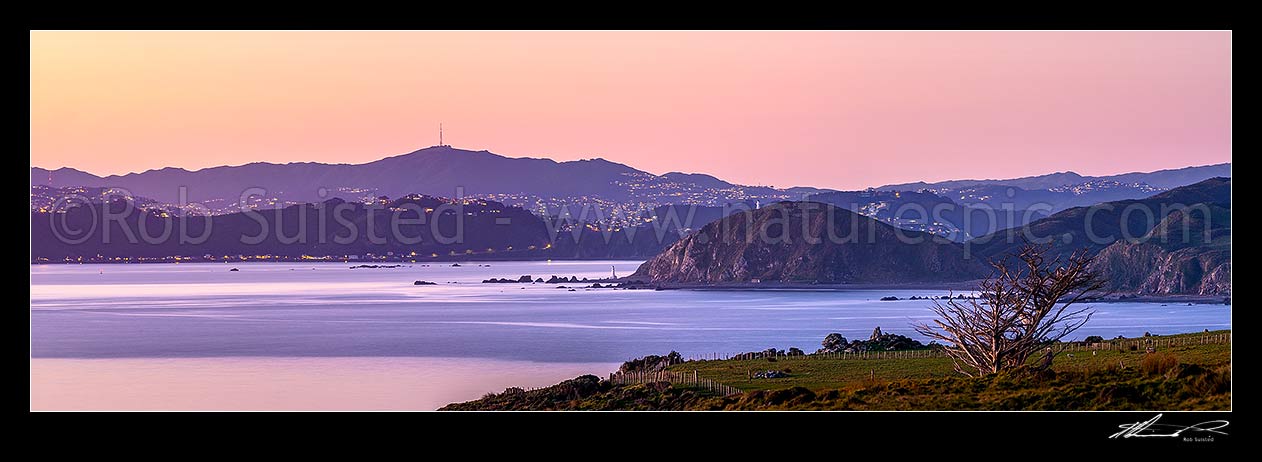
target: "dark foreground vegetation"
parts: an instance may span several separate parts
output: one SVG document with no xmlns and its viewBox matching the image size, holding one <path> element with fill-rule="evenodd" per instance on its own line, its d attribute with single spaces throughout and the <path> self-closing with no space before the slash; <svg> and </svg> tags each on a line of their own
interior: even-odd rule
<svg viewBox="0 0 1262 462">
<path fill-rule="evenodd" d="M 813 354 L 775 364 L 762 360 L 689 361 L 670 365 L 670 370 L 688 371 L 750 391 L 727 396 L 665 382 L 617 385 L 588 374 L 550 387 L 529 391 L 511 389 L 473 401 L 448 405 L 441 410 L 1231 410 L 1231 364 L 1229 343 L 1196 343 L 1159 348 L 1155 350 L 1080 350 L 1059 354 L 1051 370 L 1036 371 L 1028 368 L 973 378 L 953 372 L 949 359 L 941 357 L 864 360 L 832 359 Z M 748 372 L 752 367 L 787 369 L 787 377 L 770 379 L 749 378 Z M 1199 337 L 1210 334 L 1186 334 L 1159 338 Z"/>
</svg>

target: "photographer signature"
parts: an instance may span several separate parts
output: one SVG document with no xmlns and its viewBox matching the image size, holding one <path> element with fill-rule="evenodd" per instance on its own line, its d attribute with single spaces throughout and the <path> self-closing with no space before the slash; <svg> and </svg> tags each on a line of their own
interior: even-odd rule
<svg viewBox="0 0 1262 462">
<path fill-rule="evenodd" d="M 1163 414 L 1158 414 L 1151 419 L 1144 421 L 1118 425 L 1122 430 L 1110 436 L 1109 438 L 1156 437 L 1179 437 L 1185 432 L 1191 431 L 1196 432 L 1203 432 L 1226 435 L 1226 432 L 1218 431 L 1230 424 L 1225 420 L 1213 420 L 1187 426 L 1157 423 Z"/>
</svg>

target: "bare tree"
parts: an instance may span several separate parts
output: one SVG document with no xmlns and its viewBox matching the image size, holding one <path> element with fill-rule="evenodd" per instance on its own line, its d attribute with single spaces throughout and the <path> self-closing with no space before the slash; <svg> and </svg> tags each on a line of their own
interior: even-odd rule
<svg viewBox="0 0 1262 462">
<path fill-rule="evenodd" d="M 1022 367 L 1033 354 L 1042 349 L 1046 352 L 1042 363 L 1034 368 L 1048 368 L 1055 353 L 1052 349 L 1056 342 L 1084 325 L 1092 316 L 1091 308 L 1069 308 L 1076 303 L 1097 295 L 1106 282 L 1089 268 L 1092 258 L 1085 249 L 1072 254 L 1063 261 L 1059 256 L 1049 261 L 1044 256 L 1050 246 L 1040 246 L 1027 243 L 1013 258 L 990 261 L 995 272 L 980 284 L 980 295 L 976 299 L 936 301 L 932 309 L 939 316 L 932 324 L 920 323 L 912 325 L 918 333 L 945 343 L 945 353 L 954 360 L 955 370 L 971 377 Z"/>
</svg>

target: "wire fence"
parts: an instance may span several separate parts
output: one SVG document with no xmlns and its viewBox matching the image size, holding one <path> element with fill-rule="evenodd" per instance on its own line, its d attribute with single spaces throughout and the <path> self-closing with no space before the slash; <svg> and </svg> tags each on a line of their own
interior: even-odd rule
<svg viewBox="0 0 1262 462">
<path fill-rule="evenodd" d="M 713 353 L 689 356 L 685 361 L 748 360 L 766 359 L 770 360 L 823 359 L 858 360 L 889 359 L 905 359 L 947 357 L 938 347 L 912 350 L 833 352 L 819 352 L 811 354 L 790 354 L 777 351 L 774 355 L 770 351 L 729 354 Z M 1157 336 L 1128 339 L 1107 340 L 1100 342 L 1087 342 L 1081 341 L 1059 343 L 1061 351 L 1144 350 L 1148 347 L 1161 348 L 1202 344 L 1231 344 L 1231 333 L 1208 334 L 1201 335 L 1183 335 L 1176 337 L 1161 337 Z"/>
<path fill-rule="evenodd" d="M 742 390 L 699 376 L 697 370 L 689 372 L 659 371 L 612 372 L 608 378 L 611 383 L 621 385 L 668 382 L 675 386 L 687 388 L 698 388 L 725 396 L 743 393 Z"/>
<path fill-rule="evenodd" d="M 947 357 L 938 347 L 914 350 L 836 352 L 822 352 L 811 354 L 790 354 L 779 352 L 772 353 L 768 351 L 731 354 L 712 353 L 688 357 L 684 362 L 727 360 L 758 360 L 789 361 L 809 359 L 865 360 L 913 359 Z M 1151 347 L 1155 349 L 1202 344 L 1231 344 L 1231 333 L 1207 334 L 1198 336 L 1186 335 L 1175 337 L 1146 337 L 1131 339 L 1108 340 L 1101 342 L 1065 342 L 1060 344 L 1062 352 L 1115 350 L 1122 351 L 1144 351 Z M 700 376 L 697 370 L 690 371 L 640 371 L 611 373 L 608 379 L 612 384 L 623 385 L 667 382 L 673 385 L 701 389 L 727 396 L 742 393 L 740 389 Z M 525 393 L 536 393 L 545 389 L 530 389 Z"/>
</svg>

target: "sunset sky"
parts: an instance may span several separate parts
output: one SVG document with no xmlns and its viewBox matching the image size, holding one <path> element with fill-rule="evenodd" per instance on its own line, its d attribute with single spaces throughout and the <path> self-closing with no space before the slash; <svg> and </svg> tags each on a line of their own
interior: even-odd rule
<svg viewBox="0 0 1262 462">
<path fill-rule="evenodd" d="M 1227 32 L 31 32 L 31 164 L 44 168 L 73 167 L 103 176 L 171 166 L 191 169 L 262 161 L 362 163 L 436 144 L 438 122 L 444 124 L 447 144 L 515 157 L 548 157 L 559 160 L 601 157 L 654 173 L 676 171 L 708 173 L 733 182 L 784 187 L 802 185 L 848 189 L 907 181 L 1032 175 L 1067 170 L 1096 175 L 1228 162 L 1231 156 L 1231 34 Z"/>
</svg>

